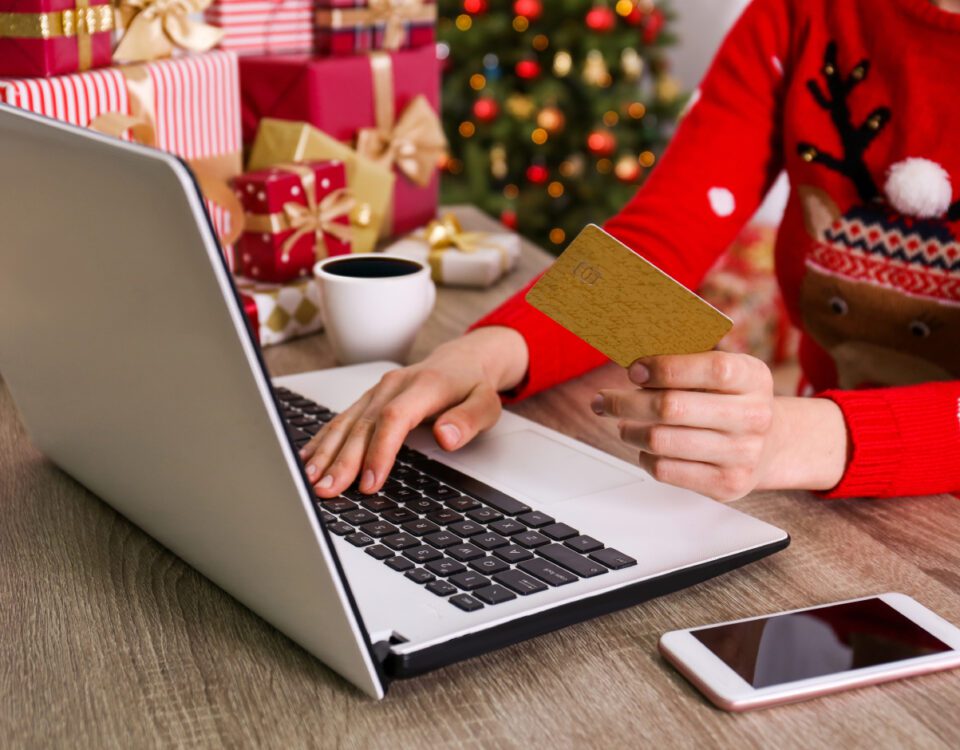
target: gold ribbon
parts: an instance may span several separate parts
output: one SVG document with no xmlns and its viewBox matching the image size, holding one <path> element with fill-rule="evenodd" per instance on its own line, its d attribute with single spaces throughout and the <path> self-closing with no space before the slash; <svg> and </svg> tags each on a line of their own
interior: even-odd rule
<svg viewBox="0 0 960 750">
<path fill-rule="evenodd" d="M 270 214 L 254 214 L 246 217 L 245 231 L 275 233 L 292 229 L 294 233 L 283 242 L 282 249 L 282 258 L 286 262 L 299 240 L 306 234 L 313 233 L 315 237 L 315 252 L 318 261 L 328 256 L 325 235 L 331 235 L 343 242 L 349 242 L 351 238 L 351 226 L 335 221 L 340 218 L 349 216 L 355 205 L 355 201 L 348 188 L 339 188 L 331 192 L 318 201 L 317 197 L 316 176 L 312 168 L 303 164 L 276 164 L 277 169 L 295 173 L 299 178 L 303 188 L 306 205 L 288 201 L 282 207 L 282 212 Z"/>
<path fill-rule="evenodd" d="M 223 30 L 195 20 L 190 15 L 204 11 L 213 0 L 119 0 L 118 11 L 124 33 L 113 55 L 114 61 L 124 63 L 149 61 L 170 56 L 176 48 L 200 52 L 211 49 L 219 43 L 223 35 Z"/>
<path fill-rule="evenodd" d="M 156 118 L 152 80 L 144 65 L 120 67 L 127 89 L 130 113 L 106 112 L 95 118 L 89 124 L 90 129 L 118 138 L 128 131 L 136 142 L 151 147 L 156 147 Z M 228 182 L 241 171 L 241 154 L 238 152 L 186 160 L 192 171 L 204 197 L 224 209 L 230 220 L 230 231 L 220 239 L 223 245 L 230 245 L 238 239 L 244 228 L 244 209 Z"/>
<path fill-rule="evenodd" d="M 62 11 L 39 13 L 22 13 L 6 12 L 0 13 L 0 38 L 50 39 L 64 37 L 76 37 L 78 48 L 78 70 L 83 71 L 89 69 L 92 63 L 92 34 L 111 31 L 114 23 L 113 9 L 110 3 L 91 7 L 88 0 L 76 0 L 74 9 L 67 9 Z"/>
<path fill-rule="evenodd" d="M 381 23 L 385 24 L 382 48 L 388 51 L 395 51 L 401 48 L 406 40 L 406 23 L 428 23 L 435 22 L 437 18 L 437 6 L 433 4 L 425 4 L 423 0 L 369 0 L 369 8 L 339 8 L 318 10 L 315 15 L 316 24 L 322 28 L 339 29 L 370 25 Z"/>
<path fill-rule="evenodd" d="M 430 221 L 425 230 L 425 240 L 429 247 L 428 260 L 434 280 L 443 282 L 442 261 L 444 254 L 452 249 L 467 254 L 474 253 L 481 250 L 490 249 L 497 251 L 501 259 L 501 272 L 506 273 L 510 266 L 510 258 L 505 248 L 489 241 L 489 234 L 485 232 L 470 232 L 464 231 L 457 217 L 451 212 L 436 220 Z"/>
<path fill-rule="evenodd" d="M 370 54 L 376 127 L 361 129 L 358 134 L 357 153 L 387 167 L 394 167 L 418 187 L 426 187 L 430 182 L 439 159 L 446 150 L 447 144 L 439 118 L 424 96 L 416 96 L 398 117 L 395 110 L 392 63 L 390 55 L 382 52 Z"/>
</svg>

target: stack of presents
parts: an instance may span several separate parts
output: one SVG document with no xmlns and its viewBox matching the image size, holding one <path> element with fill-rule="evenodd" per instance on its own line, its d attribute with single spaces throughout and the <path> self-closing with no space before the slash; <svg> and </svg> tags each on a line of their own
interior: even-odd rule
<svg viewBox="0 0 960 750">
<path fill-rule="evenodd" d="M 440 75 L 435 42 L 436 5 L 430 0 L 59 0 L 0 0 L 0 101 L 116 137 L 175 153 L 191 166 L 206 200 L 207 208 L 261 344 L 270 345 L 321 328 L 320 299 L 312 268 L 319 259 L 334 255 L 375 251 L 399 237 L 391 251 L 430 263 L 438 282 L 487 285 L 513 266 L 520 247 L 515 236 L 465 234 L 450 216 L 437 221 L 438 167 L 447 147 L 438 115 Z"/>
</svg>

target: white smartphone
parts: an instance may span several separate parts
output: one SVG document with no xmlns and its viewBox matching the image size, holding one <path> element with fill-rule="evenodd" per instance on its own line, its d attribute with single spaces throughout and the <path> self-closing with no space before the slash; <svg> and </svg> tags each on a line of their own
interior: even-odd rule
<svg viewBox="0 0 960 750">
<path fill-rule="evenodd" d="M 960 666 L 960 630 L 910 597 L 900 593 L 886 593 L 880 595 L 663 634 L 658 645 L 664 657 L 717 706 L 728 711 L 741 711 L 798 701 L 844 690 L 919 675 Z"/>
</svg>

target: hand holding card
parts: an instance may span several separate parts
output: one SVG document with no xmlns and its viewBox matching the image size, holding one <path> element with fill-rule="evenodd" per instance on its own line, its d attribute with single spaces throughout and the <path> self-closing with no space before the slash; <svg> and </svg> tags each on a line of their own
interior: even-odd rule
<svg viewBox="0 0 960 750">
<path fill-rule="evenodd" d="M 599 227 L 591 224 L 586 227 L 526 295 L 526 301 L 620 365 L 626 367 L 638 359 L 654 355 L 698 353 L 711 350 L 732 327 L 732 321 L 708 303 L 631 250 Z"/>
</svg>

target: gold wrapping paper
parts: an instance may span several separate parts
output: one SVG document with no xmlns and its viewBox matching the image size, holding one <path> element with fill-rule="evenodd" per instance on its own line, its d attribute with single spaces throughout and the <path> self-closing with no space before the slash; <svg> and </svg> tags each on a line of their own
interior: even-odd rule
<svg viewBox="0 0 960 750">
<path fill-rule="evenodd" d="M 114 52 L 113 58 L 115 62 L 124 63 L 143 62 L 171 56 L 177 48 L 201 53 L 213 48 L 222 40 L 223 30 L 191 18 L 193 14 L 201 13 L 211 4 L 212 0 L 118 0 L 118 15 L 124 32 Z"/>
</svg>

